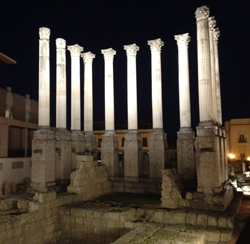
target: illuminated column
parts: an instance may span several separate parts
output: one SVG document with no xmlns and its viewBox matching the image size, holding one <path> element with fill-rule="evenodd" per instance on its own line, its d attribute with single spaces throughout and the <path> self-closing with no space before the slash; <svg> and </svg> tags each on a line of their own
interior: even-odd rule
<svg viewBox="0 0 250 244">
<path fill-rule="evenodd" d="M 137 110 L 137 86 L 136 63 L 136 55 L 139 48 L 135 43 L 130 45 L 125 45 L 124 48 L 126 50 L 127 60 L 127 99 L 128 121 L 128 131 L 125 136 L 124 149 L 124 179 L 127 181 L 139 181 L 139 177 L 141 173 L 141 159 L 140 155 L 142 146 L 140 134 L 138 133 Z"/>
<path fill-rule="evenodd" d="M 39 127 L 49 127 L 50 125 L 50 64 L 49 47 L 50 29 L 45 27 L 41 27 L 40 29 L 39 27 L 39 38 L 40 36 L 39 43 L 39 96 L 38 123 Z"/>
<path fill-rule="evenodd" d="M 108 131 L 114 131 L 114 84 L 113 79 L 114 81 L 113 72 L 113 63 L 114 55 L 116 55 L 116 51 L 111 48 L 107 49 L 101 50 L 101 52 L 104 56 L 105 64 L 105 130 Z"/>
<path fill-rule="evenodd" d="M 71 56 L 71 130 L 80 130 L 81 128 L 81 119 L 80 108 L 81 110 L 80 103 L 80 54 L 83 50 L 83 48 L 77 44 L 73 45 L 67 47 L 70 52 Z"/>
<path fill-rule="evenodd" d="M 198 63 L 199 96 L 199 100 L 200 122 L 196 129 L 197 129 L 197 135 L 195 143 L 196 147 L 196 162 L 197 184 L 197 191 L 209 194 L 220 193 L 223 188 L 223 173 L 221 149 L 221 144 L 220 140 L 221 136 L 220 130 L 216 124 L 216 118 L 214 118 L 214 98 L 212 94 L 216 92 L 213 83 L 215 71 L 214 62 L 214 46 L 211 39 L 212 35 L 211 29 L 215 23 L 212 17 L 210 20 L 210 33 L 209 30 L 209 23 L 208 19 L 209 13 L 209 9 L 206 5 L 198 8 L 195 13 L 197 23 L 197 41 Z"/>
<path fill-rule="evenodd" d="M 162 177 L 162 170 L 165 168 L 167 144 L 166 139 L 166 134 L 163 130 L 162 104 L 162 97 L 161 64 L 161 48 L 164 44 L 161 39 L 151 40 L 147 42 L 150 47 L 151 51 L 151 75 L 152 79 L 151 83 L 152 91 L 152 109 L 153 127 L 153 131 L 150 135 L 149 149 L 150 169 L 150 176 L 151 180 L 158 179 Z"/>
<path fill-rule="evenodd" d="M 148 45 L 150 46 L 151 52 L 151 68 L 152 88 L 152 105 L 153 129 L 158 129 L 163 130 L 162 106 L 162 91 L 161 70 L 161 48 L 164 44 L 164 42 L 159 38 L 160 39 L 152 40 L 148 41 Z"/>
<path fill-rule="evenodd" d="M 81 56 L 83 58 L 84 66 L 84 132 L 89 131 L 93 132 L 93 97 L 92 78 L 92 67 L 93 59 L 95 58 L 95 54 L 94 54 L 90 52 L 85 52 L 87 53 L 82 53 Z"/>
<path fill-rule="evenodd" d="M 108 172 L 109 178 L 112 179 L 119 175 L 118 160 L 118 143 L 117 136 L 114 130 L 114 98 L 113 75 L 113 61 L 116 51 L 111 48 L 107 49 L 100 50 L 104 56 L 105 74 L 105 132 L 102 136 L 101 151 L 102 158 L 102 162 L 106 165 Z"/>
<path fill-rule="evenodd" d="M 55 144 L 55 133 L 49 129 L 50 123 L 50 81 L 49 58 L 49 43 L 50 29 L 43 27 L 39 29 L 39 34 L 40 38 L 39 43 L 39 114 L 38 121 L 39 129 L 33 133 L 32 148 L 32 158 L 31 181 L 31 186 L 35 191 L 40 192 L 46 192 L 54 190 L 55 182 L 55 153 L 56 149 Z"/>
<path fill-rule="evenodd" d="M 212 114 L 211 116 L 213 121 L 217 123 L 218 123 L 217 112 L 217 102 L 216 91 L 216 87 L 215 68 L 215 62 L 214 43 L 214 35 L 213 37 L 214 28 L 216 25 L 216 21 L 214 17 L 209 17 L 208 20 L 209 30 L 209 34 L 210 52 L 211 72 L 211 86 L 212 104 Z"/>
<path fill-rule="evenodd" d="M 57 84 L 56 91 L 56 128 L 59 128 L 66 129 L 66 54 L 65 52 L 66 42 L 65 40 L 61 38 L 57 38 L 56 41 L 56 48 L 57 46 L 56 53 L 56 60 L 57 64 L 56 75 Z"/>
<path fill-rule="evenodd" d="M 200 122 L 205 122 L 212 121 L 212 102 L 211 79 L 211 69 L 210 54 L 209 31 L 208 23 L 209 9 L 206 5 L 201 7 L 197 8 L 195 14 L 197 22 L 197 43 L 198 65 L 198 69 L 199 91 L 199 104 Z"/>
<path fill-rule="evenodd" d="M 217 104 L 217 119 L 219 124 L 222 125 L 222 115 L 221 98 L 220 80 L 219 63 L 218 45 L 218 39 L 220 35 L 220 33 L 219 28 L 215 28 L 214 33 L 213 31 L 214 39 L 214 48 L 215 66 L 215 76 L 216 90 L 216 94 L 217 100 L 216 98 Z"/>
<path fill-rule="evenodd" d="M 84 129 L 85 135 L 86 151 L 92 152 L 97 149 L 96 140 L 96 138 L 93 133 L 93 80 L 92 69 L 93 59 L 95 58 L 95 54 L 94 54 L 90 52 L 85 52 L 87 53 L 82 53 L 81 56 L 83 58 L 84 68 Z"/>
<path fill-rule="evenodd" d="M 138 117 L 137 112 L 137 84 L 136 63 L 136 55 L 139 48 L 136 44 L 131 44 L 133 45 L 128 45 L 124 46 L 125 51 L 126 49 L 127 59 L 127 100 L 128 120 L 128 130 L 136 130 L 138 129 L 138 125 L 137 118 Z"/>
<path fill-rule="evenodd" d="M 178 173 L 181 179 L 194 180 L 195 178 L 194 152 L 194 133 L 191 127 L 191 117 L 190 98 L 189 75 L 188 49 L 188 44 L 191 39 L 188 33 L 180 35 L 175 35 L 175 40 L 177 41 L 178 51 L 178 65 L 179 87 L 179 100 L 180 122 L 180 129 L 177 133 L 177 155 Z"/>
<path fill-rule="evenodd" d="M 61 186 L 69 184 L 70 175 L 72 166 L 71 162 L 72 158 L 71 157 L 72 151 L 71 136 L 70 132 L 66 128 L 66 115 L 67 109 L 66 96 L 67 98 L 66 87 L 66 41 L 61 38 L 56 38 L 56 60 L 57 64 L 56 75 L 57 84 L 56 89 L 56 130 L 55 134 L 56 144 L 56 177 L 57 185 L 61 185 Z"/>
<path fill-rule="evenodd" d="M 191 128 L 191 117 L 190 100 L 190 96 L 189 77 L 189 73 L 188 52 L 188 43 L 189 43 L 191 39 L 188 33 L 181 35 L 176 35 L 175 38 L 176 42 L 177 40 L 178 52 L 178 67 L 179 73 L 178 71 L 179 77 L 179 100 L 180 120 L 180 128 Z"/>
<path fill-rule="evenodd" d="M 72 166 L 73 170 L 76 166 L 76 163 L 75 154 L 85 152 L 85 149 L 84 136 L 81 132 L 81 108 L 80 103 L 81 105 L 80 94 L 80 54 L 83 50 L 83 47 L 82 47 L 77 44 L 73 45 L 67 47 L 70 52 L 71 56 L 71 128 L 72 150 L 72 162 Z"/>
</svg>

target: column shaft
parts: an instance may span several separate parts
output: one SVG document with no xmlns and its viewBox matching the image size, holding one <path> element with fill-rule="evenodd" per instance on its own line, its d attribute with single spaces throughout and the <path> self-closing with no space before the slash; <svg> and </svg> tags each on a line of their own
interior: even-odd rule
<svg viewBox="0 0 250 244">
<path fill-rule="evenodd" d="M 57 83 L 56 92 L 56 128 L 59 128 L 66 129 L 66 106 L 67 108 L 66 101 L 66 53 L 65 49 L 66 45 L 66 41 L 65 40 L 61 38 L 57 38 L 56 41 L 56 48 L 57 46 L 56 53 L 56 63 L 57 61 L 56 78 Z"/>
<path fill-rule="evenodd" d="M 50 66 L 49 45 L 50 29 L 45 27 L 41 27 L 40 29 L 39 27 L 39 37 L 40 35 L 39 44 L 39 96 L 38 101 L 39 99 L 38 119 L 38 123 L 39 127 L 49 127 L 50 125 Z"/>
<path fill-rule="evenodd" d="M 189 73 L 188 52 L 188 44 L 191 39 L 188 33 L 181 35 L 176 35 L 175 38 L 176 42 L 177 40 L 178 50 L 178 67 L 179 73 L 178 71 L 179 81 L 179 100 L 180 120 L 180 128 L 191 128 L 191 117 L 190 100 L 190 96 L 189 77 Z"/>
<path fill-rule="evenodd" d="M 93 91 L 92 65 L 93 60 L 95 57 L 95 55 L 93 53 L 89 52 L 85 53 L 82 53 L 81 56 L 83 58 L 84 66 L 84 132 L 89 131 L 93 132 Z"/>
<path fill-rule="evenodd" d="M 211 80 L 211 66 L 210 57 L 209 34 L 208 25 L 209 7 L 204 6 L 197 9 L 195 13 L 197 22 L 197 43 L 198 65 L 198 69 L 199 91 L 199 102 L 200 122 L 208 121 L 212 121 L 212 103 Z"/>
<path fill-rule="evenodd" d="M 105 64 L 105 130 L 108 131 L 114 131 L 114 84 L 113 65 L 113 60 L 114 56 L 117 52 L 111 48 L 108 49 L 101 50 L 101 51 L 104 56 Z"/>
<path fill-rule="evenodd" d="M 162 105 L 162 91 L 161 70 L 161 48 L 164 44 L 164 43 L 161 39 L 158 39 L 154 40 L 148 41 L 148 45 L 150 45 L 151 53 L 151 68 L 152 88 L 152 109 L 153 125 L 153 129 L 163 129 Z"/>
<path fill-rule="evenodd" d="M 139 48 L 136 44 L 133 44 L 124 46 L 127 56 L 127 100 L 128 120 L 128 130 L 137 130 L 138 128 L 138 124 L 137 103 L 137 83 L 136 62 L 136 54 L 139 49 Z"/>
<path fill-rule="evenodd" d="M 68 46 L 68 50 L 70 51 L 71 55 L 71 130 L 81 130 L 81 112 L 80 114 L 81 109 L 80 104 L 81 104 L 80 97 L 80 54 L 82 50 L 83 52 L 83 48 L 77 44 L 76 45 Z"/>
</svg>

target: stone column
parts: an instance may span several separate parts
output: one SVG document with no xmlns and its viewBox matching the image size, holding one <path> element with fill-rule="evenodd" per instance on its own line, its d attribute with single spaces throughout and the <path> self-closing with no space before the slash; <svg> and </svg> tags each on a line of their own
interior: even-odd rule
<svg viewBox="0 0 250 244">
<path fill-rule="evenodd" d="M 175 40 L 177 41 L 178 51 L 178 65 L 179 87 L 179 102 L 180 124 L 180 129 L 177 133 L 177 157 L 178 173 L 182 179 L 193 180 L 195 179 L 194 148 L 194 133 L 191 127 L 191 114 L 190 97 L 189 74 L 188 49 L 188 44 L 191 39 L 188 33 L 180 35 L 175 35 Z"/>
<path fill-rule="evenodd" d="M 130 45 L 125 45 L 124 48 L 126 50 L 127 60 L 127 99 L 128 121 L 128 131 L 125 136 L 124 149 L 124 176 L 126 181 L 138 181 L 141 174 L 141 152 L 142 146 L 140 133 L 138 133 L 138 129 L 137 100 L 137 86 L 136 63 L 136 55 L 139 48 L 135 43 Z"/>
<path fill-rule="evenodd" d="M 92 154 L 97 150 L 96 137 L 93 132 L 93 84 L 92 71 L 92 67 L 93 59 L 95 58 L 95 54 L 94 54 L 90 52 L 85 52 L 87 53 L 82 53 L 81 56 L 83 58 L 84 66 L 84 123 L 85 141 L 86 145 L 85 146 L 85 151 L 90 153 L 91 154 Z"/>
<path fill-rule="evenodd" d="M 75 154 L 82 153 L 85 151 L 85 147 L 84 136 L 81 132 L 81 102 L 80 97 L 81 99 L 80 92 L 80 54 L 83 50 L 83 47 L 82 47 L 77 44 L 73 45 L 67 47 L 70 52 L 71 56 L 71 129 L 72 151 L 72 168 L 74 169 L 76 166 Z"/>
<path fill-rule="evenodd" d="M 57 184 L 62 187 L 68 184 L 69 182 L 72 164 L 71 159 L 72 148 L 71 143 L 71 134 L 66 128 L 67 109 L 66 96 L 67 96 L 66 91 L 67 87 L 66 86 L 66 41 L 61 38 L 57 38 L 56 41 L 56 75 L 57 86 L 56 87 L 56 130 L 55 134 L 56 144 L 56 178 Z"/>
<path fill-rule="evenodd" d="M 40 35 L 39 44 L 39 95 L 38 102 L 39 100 L 38 119 L 38 126 L 41 127 L 47 127 L 47 129 L 50 125 L 50 58 L 49 47 L 50 29 L 45 27 L 41 27 L 40 29 L 39 27 L 39 37 Z"/>
<path fill-rule="evenodd" d="M 213 32 L 214 47 L 214 51 L 215 71 L 215 77 L 216 97 L 216 105 L 217 119 L 218 123 L 221 128 L 221 136 L 222 134 L 221 141 L 221 156 L 223 172 L 223 177 L 224 181 L 228 180 L 228 171 L 227 152 L 227 147 L 226 143 L 225 130 L 222 126 L 222 116 L 221 97 L 220 80 L 219 63 L 218 44 L 218 40 L 220 35 L 220 31 L 219 28 L 215 28 Z"/>
<path fill-rule="evenodd" d="M 150 134 L 149 150 L 150 166 L 150 176 L 153 180 L 153 178 L 162 178 L 162 171 L 165 167 L 167 143 L 166 140 L 166 134 L 163 129 L 162 104 L 162 92 L 161 69 L 161 48 L 165 43 L 160 39 L 155 40 L 151 40 L 147 42 L 150 47 L 151 53 L 151 70 L 152 86 L 152 108 L 153 130 Z"/>
<path fill-rule="evenodd" d="M 105 132 L 102 136 L 101 151 L 102 162 L 107 166 L 108 174 L 110 179 L 114 179 L 115 176 L 118 176 L 119 171 L 118 164 L 118 140 L 114 130 L 114 97 L 113 74 L 113 61 L 116 51 L 111 48 L 107 49 L 100 50 L 104 56 L 105 66 Z"/>
<path fill-rule="evenodd" d="M 198 66 L 198 76 L 199 84 L 198 82 L 199 92 L 199 103 L 200 123 L 211 123 L 212 119 L 212 108 L 211 75 L 211 68 L 210 53 L 209 30 L 208 24 L 209 8 L 205 6 L 197 8 L 195 13 L 197 22 L 197 44 Z"/>
<path fill-rule="evenodd" d="M 34 132 L 32 144 L 32 160 L 31 183 L 31 187 L 39 192 L 44 192 L 51 191 L 55 185 L 55 137 L 54 132 L 51 131 L 49 127 L 50 125 L 49 121 L 50 117 L 50 85 L 49 62 L 49 43 L 50 29 L 43 27 L 39 29 L 39 34 L 40 38 L 39 43 L 39 108 L 38 121 L 39 129 Z"/>
<path fill-rule="evenodd" d="M 212 98 L 211 59 L 209 35 L 209 27 L 208 23 L 209 9 L 207 6 L 203 6 L 199 8 L 198 7 L 195 13 L 197 22 L 197 34 L 198 68 L 199 92 L 199 100 L 200 122 L 198 127 L 197 125 L 196 152 L 197 178 L 197 185 L 198 183 L 197 191 L 209 194 L 220 193 L 223 188 L 222 186 L 223 180 L 222 181 L 220 146 L 220 134 L 218 128 L 213 120 L 212 105 Z"/>
<path fill-rule="evenodd" d="M 214 41 L 214 51 L 215 69 L 215 79 L 216 89 L 217 113 L 217 120 L 220 125 L 222 125 L 222 115 L 221 98 L 220 80 L 219 63 L 218 45 L 218 39 L 220 35 L 220 33 L 219 28 L 215 28 L 213 33 Z"/>
<path fill-rule="evenodd" d="M 209 17 L 208 19 L 209 31 L 210 55 L 211 73 L 211 86 L 212 104 L 212 116 L 211 114 L 212 120 L 216 123 L 218 123 L 217 112 L 217 102 L 216 89 L 215 70 L 215 65 L 214 46 L 214 38 L 213 36 L 214 28 L 216 25 L 216 21 L 214 17 Z"/>
</svg>

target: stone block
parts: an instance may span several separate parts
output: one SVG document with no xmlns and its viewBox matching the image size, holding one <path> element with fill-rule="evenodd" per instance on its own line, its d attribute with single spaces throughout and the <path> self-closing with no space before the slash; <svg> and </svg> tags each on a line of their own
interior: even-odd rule
<svg viewBox="0 0 250 244">
<path fill-rule="evenodd" d="M 205 211 L 204 213 L 200 212 L 197 214 L 197 220 L 196 222 L 197 226 L 207 227 L 208 221 L 208 215 Z"/>
<path fill-rule="evenodd" d="M 188 212 L 187 211 L 186 220 L 186 224 L 190 225 L 194 225 L 195 226 L 196 225 L 197 217 L 197 213 L 192 211 Z"/>
<path fill-rule="evenodd" d="M 56 192 L 50 192 L 42 193 L 36 192 L 34 198 L 33 196 L 34 201 L 39 201 L 37 202 L 45 203 L 56 199 Z"/>
<path fill-rule="evenodd" d="M 218 219 L 216 218 L 219 218 L 215 215 L 210 215 L 209 213 L 208 218 L 208 226 L 213 227 L 217 227 L 218 225 Z"/>
<path fill-rule="evenodd" d="M 28 213 L 29 214 L 25 214 L 19 215 L 14 217 L 13 220 L 14 226 L 15 228 L 21 226 L 31 223 L 33 220 L 33 215 Z"/>
<path fill-rule="evenodd" d="M 227 243 L 231 240 L 233 232 L 232 230 L 221 230 L 220 237 L 220 242 L 223 243 Z"/>
</svg>

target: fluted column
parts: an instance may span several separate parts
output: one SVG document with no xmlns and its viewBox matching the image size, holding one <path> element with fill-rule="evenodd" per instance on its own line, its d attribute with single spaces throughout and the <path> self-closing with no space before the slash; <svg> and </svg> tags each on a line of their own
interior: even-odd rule
<svg viewBox="0 0 250 244">
<path fill-rule="evenodd" d="M 127 60 L 127 100 L 128 120 L 128 130 L 136 130 L 138 129 L 138 125 L 137 102 L 137 83 L 136 62 L 136 55 L 138 50 L 139 52 L 139 48 L 136 44 L 132 44 L 130 45 L 125 45 L 124 48 L 126 50 Z"/>
<path fill-rule="evenodd" d="M 77 44 L 73 45 L 67 47 L 70 52 L 71 56 L 71 130 L 80 130 L 81 128 L 81 118 L 80 109 L 81 111 L 80 102 L 80 54 L 83 50 L 83 47 L 82 47 Z"/>
<path fill-rule="evenodd" d="M 188 33 L 180 35 L 175 35 L 175 40 L 177 41 L 178 51 L 178 66 L 179 88 L 179 102 L 180 124 L 180 129 L 177 133 L 177 155 L 178 173 L 181 179 L 189 181 L 189 185 L 191 180 L 194 181 L 195 177 L 194 154 L 194 133 L 191 127 L 191 118 L 190 97 L 189 74 L 188 49 L 188 45 L 191 39 Z"/>
<path fill-rule="evenodd" d="M 95 58 L 95 54 L 94 54 L 90 52 L 85 52 L 87 53 L 82 53 L 81 56 L 83 58 L 84 66 L 84 131 L 93 131 L 93 94 L 92 75 L 92 67 L 93 59 Z"/>
<path fill-rule="evenodd" d="M 56 69 L 56 79 L 57 83 L 56 92 L 56 128 L 65 129 L 66 129 L 66 52 L 65 48 L 66 46 L 66 42 L 65 40 L 61 38 L 57 38 L 56 41 Z"/>
<path fill-rule="evenodd" d="M 165 167 L 167 156 L 166 158 L 167 143 L 166 138 L 166 134 L 163 129 L 162 103 L 162 91 L 161 68 L 161 48 L 165 43 L 160 39 L 152 40 L 148 41 L 148 45 L 150 46 L 151 52 L 151 74 L 152 82 L 151 80 L 152 94 L 152 110 L 153 130 L 150 134 L 149 149 L 150 171 L 150 175 L 151 181 L 156 181 L 162 177 L 162 171 Z"/>
<path fill-rule="evenodd" d="M 111 48 L 107 49 L 100 50 L 104 56 L 105 74 L 105 132 L 102 136 L 101 151 L 102 159 L 102 163 L 106 165 L 108 172 L 109 178 L 112 179 L 119 175 L 118 158 L 118 140 L 114 130 L 115 129 L 114 122 L 114 88 L 113 61 L 116 51 Z"/>
<path fill-rule="evenodd" d="M 207 6 L 203 6 L 196 9 L 195 15 L 197 22 L 196 21 L 197 27 L 197 44 L 198 64 L 199 96 L 199 104 L 200 122 L 205 122 L 212 121 L 212 108 L 211 73 L 210 49 L 209 34 L 209 29 L 208 25 L 209 9 Z"/>
<path fill-rule="evenodd" d="M 213 31 L 214 43 L 214 50 L 215 68 L 215 76 L 216 90 L 216 94 L 217 100 L 216 98 L 217 104 L 217 119 L 219 124 L 222 125 L 222 115 L 221 98 L 220 80 L 219 62 L 218 45 L 218 39 L 220 35 L 220 31 L 219 28 L 215 28 L 214 33 Z"/>
<path fill-rule="evenodd" d="M 38 123 L 39 127 L 49 127 L 50 125 L 50 62 L 49 47 L 50 29 L 45 27 L 41 27 L 40 29 L 39 27 L 39 38 L 40 36 L 39 43 L 39 96 Z"/>
<path fill-rule="evenodd" d="M 138 181 L 141 174 L 141 155 L 140 153 L 142 148 L 141 137 L 138 131 L 138 124 L 137 119 L 138 121 L 137 108 L 137 86 L 136 63 L 136 55 L 139 48 L 135 43 L 130 45 L 125 45 L 124 48 L 126 50 L 127 60 L 127 99 L 128 121 L 128 131 L 125 136 L 124 149 L 124 177 L 125 181 Z"/>
<path fill-rule="evenodd" d="M 95 54 L 94 54 L 90 52 L 85 52 L 87 53 L 82 53 L 81 56 L 83 58 L 84 68 L 84 123 L 85 141 L 85 145 L 86 151 L 93 153 L 97 148 L 95 135 L 93 133 L 93 78 L 92 71 L 93 59 L 95 58 Z"/>
<path fill-rule="evenodd" d="M 210 56 L 211 72 L 211 86 L 212 104 L 212 120 L 217 123 L 218 122 L 217 117 L 217 104 L 216 89 L 215 70 L 215 64 L 214 45 L 214 38 L 213 36 L 214 28 L 216 25 L 216 21 L 214 17 L 210 17 L 208 18 L 209 32 L 210 52 Z"/>
<path fill-rule="evenodd" d="M 161 69 L 161 48 L 164 44 L 164 42 L 159 38 L 160 39 L 152 40 L 148 41 L 148 45 L 150 46 L 151 54 L 151 68 L 152 88 L 152 109 L 153 125 L 153 129 L 158 129 L 162 130 L 163 128 L 162 106 L 162 90 Z"/>
<path fill-rule="evenodd" d="M 113 63 L 114 55 L 116 55 L 116 51 L 111 48 L 107 49 L 104 49 L 100 52 L 104 55 L 105 67 L 105 130 L 108 131 L 114 131 L 114 86 Z"/>
<path fill-rule="evenodd" d="M 72 151 L 72 168 L 73 170 L 76 166 L 76 161 L 75 154 L 80 153 L 84 153 L 85 151 L 84 135 L 81 132 L 81 106 L 80 85 L 80 54 L 83 50 L 83 47 L 82 47 L 77 44 L 74 45 L 68 46 L 68 50 L 70 51 L 71 57 L 71 129 Z"/>
<path fill-rule="evenodd" d="M 178 65 L 179 87 L 179 102 L 180 124 L 180 128 L 191 128 L 191 119 L 190 98 L 190 94 L 189 77 L 189 73 L 188 52 L 188 43 L 189 43 L 191 39 L 188 33 L 184 34 L 175 36 L 175 40 L 177 41 L 178 51 Z"/>
</svg>

